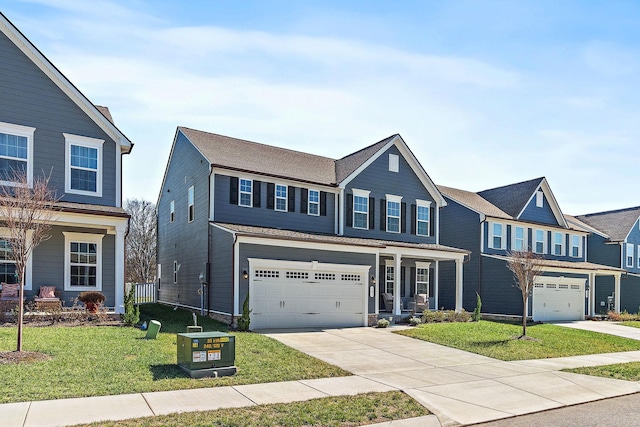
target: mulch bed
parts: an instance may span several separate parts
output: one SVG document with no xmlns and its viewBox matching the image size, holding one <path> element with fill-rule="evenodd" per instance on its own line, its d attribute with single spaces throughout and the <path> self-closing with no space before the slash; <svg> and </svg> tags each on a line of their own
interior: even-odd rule
<svg viewBox="0 0 640 427">
<path fill-rule="evenodd" d="M 48 355 L 43 353 L 26 351 L 16 352 L 18 351 L 12 351 L 8 352 L 0 352 L 0 364 L 8 364 L 31 363 L 49 360 L 52 358 Z"/>
</svg>

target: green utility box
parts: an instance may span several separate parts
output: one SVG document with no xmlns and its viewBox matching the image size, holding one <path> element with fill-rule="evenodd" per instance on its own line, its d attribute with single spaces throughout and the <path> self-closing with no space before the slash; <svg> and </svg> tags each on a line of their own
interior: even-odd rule
<svg viewBox="0 0 640 427">
<path fill-rule="evenodd" d="M 215 377 L 235 374 L 237 370 L 235 366 L 235 336 L 220 332 L 199 332 L 195 333 L 185 333 L 177 334 L 177 364 L 193 378 L 213 376 Z"/>
</svg>

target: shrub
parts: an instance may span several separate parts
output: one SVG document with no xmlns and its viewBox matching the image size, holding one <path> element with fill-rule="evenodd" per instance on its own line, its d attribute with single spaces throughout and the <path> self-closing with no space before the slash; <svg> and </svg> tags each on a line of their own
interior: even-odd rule
<svg viewBox="0 0 640 427">
<path fill-rule="evenodd" d="M 102 304 L 106 299 L 105 295 L 100 292 L 94 291 L 87 291 L 81 292 L 78 296 L 78 300 L 84 303 L 88 303 L 86 302 L 97 304 Z"/>
<path fill-rule="evenodd" d="M 386 328 L 389 326 L 390 322 L 386 319 L 382 318 L 377 321 L 377 327 L 380 328 Z"/>
<path fill-rule="evenodd" d="M 140 319 L 140 314 L 139 307 L 135 303 L 135 284 L 132 284 L 129 291 L 125 296 L 124 300 L 124 304 L 125 312 L 123 316 L 123 320 L 126 325 L 132 326 L 138 323 Z"/>
<path fill-rule="evenodd" d="M 476 306 L 471 317 L 472 321 L 477 322 L 482 319 L 481 318 L 481 308 L 482 304 L 480 295 L 476 292 L 477 300 Z"/>
<path fill-rule="evenodd" d="M 416 326 L 422 324 L 422 319 L 419 317 L 410 317 L 409 320 L 409 324 L 412 326 Z"/>
<path fill-rule="evenodd" d="M 445 311 L 427 311 L 423 313 L 422 322 L 425 323 L 457 322 L 468 322 L 471 318 L 471 314 L 463 310 L 461 312 L 457 312 L 453 310 L 447 310 Z"/>
<path fill-rule="evenodd" d="M 249 294 L 247 294 L 243 304 L 243 309 L 242 316 L 238 319 L 237 324 L 237 330 L 244 332 L 249 331 L 250 323 L 250 314 L 252 310 L 249 309 Z"/>
<path fill-rule="evenodd" d="M 625 310 L 619 313 L 614 311 L 609 311 L 607 314 L 607 319 L 611 321 L 635 321 L 640 320 L 640 313 L 629 313 Z"/>
</svg>

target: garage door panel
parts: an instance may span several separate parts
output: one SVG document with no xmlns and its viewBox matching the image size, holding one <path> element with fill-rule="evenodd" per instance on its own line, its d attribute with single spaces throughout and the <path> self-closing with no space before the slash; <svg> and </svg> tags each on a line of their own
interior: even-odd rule
<svg viewBox="0 0 640 427">
<path fill-rule="evenodd" d="M 533 292 L 533 319 L 536 321 L 580 320 L 584 318 L 584 308 L 585 300 L 584 285 L 585 281 L 580 279 L 569 281 L 565 280 L 566 284 L 559 281 L 554 284 L 552 280 L 548 280 L 542 283 L 536 283 Z"/>
</svg>

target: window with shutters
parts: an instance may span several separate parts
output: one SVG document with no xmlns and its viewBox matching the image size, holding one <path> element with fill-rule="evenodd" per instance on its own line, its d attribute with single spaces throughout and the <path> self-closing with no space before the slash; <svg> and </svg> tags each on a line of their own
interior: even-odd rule
<svg viewBox="0 0 640 427">
<path fill-rule="evenodd" d="M 538 229 L 534 230 L 534 252 L 537 253 L 542 254 L 546 253 L 546 232 L 543 230 Z"/>
<path fill-rule="evenodd" d="M 364 190 L 352 189 L 353 197 L 353 228 L 364 229 L 368 229 L 369 223 L 369 196 L 370 192 Z"/>
<path fill-rule="evenodd" d="M 429 236 L 430 224 L 429 225 L 430 219 L 430 202 L 426 201 L 418 200 L 416 202 L 416 234 L 423 236 Z"/>
<path fill-rule="evenodd" d="M 402 197 L 393 195 L 386 195 L 386 231 L 394 233 L 400 233 L 401 227 L 401 201 Z"/>
<path fill-rule="evenodd" d="M 285 212 L 287 211 L 287 185 L 276 184 L 275 189 L 275 210 Z"/>
<path fill-rule="evenodd" d="M 571 251 L 570 255 L 573 257 L 577 258 L 582 256 L 581 245 L 582 247 L 582 240 L 580 236 L 576 235 L 571 235 Z"/>
<path fill-rule="evenodd" d="M 253 182 L 249 179 L 239 179 L 239 196 L 238 200 L 239 206 L 252 207 L 253 203 L 252 202 L 252 198 L 253 194 L 252 187 Z"/>
<path fill-rule="evenodd" d="M 634 245 L 630 243 L 626 243 L 626 266 L 629 267 L 633 267 L 634 263 Z"/>
<path fill-rule="evenodd" d="M 526 241 L 525 228 L 520 226 L 512 226 L 512 249 L 518 251 L 522 251 L 526 250 Z"/>
<path fill-rule="evenodd" d="M 320 212 L 320 192 L 317 190 L 313 190 L 309 189 L 308 192 L 308 209 L 307 211 L 309 215 L 319 216 Z"/>
</svg>

